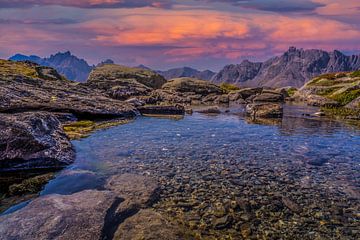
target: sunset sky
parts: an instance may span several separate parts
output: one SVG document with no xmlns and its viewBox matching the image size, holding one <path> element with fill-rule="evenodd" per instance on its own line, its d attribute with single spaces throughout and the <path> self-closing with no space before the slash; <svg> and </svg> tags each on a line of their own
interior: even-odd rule
<svg viewBox="0 0 360 240">
<path fill-rule="evenodd" d="M 306 48 L 319 48 L 327 50 L 337 49 L 349 53 L 360 53 L 360 0 L 191 0 L 154 0 L 0 0 L 0 58 L 7 58 L 15 53 L 32 54 L 46 57 L 55 52 L 68 50 L 92 64 L 110 58 L 119 63 L 132 66 L 142 64 L 158 69 L 163 69 L 180 66 L 191 66 L 196 68 L 217 70 L 227 63 L 237 63 L 244 59 L 259 60 L 284 52 L 291 46 Z"/>
</svg>

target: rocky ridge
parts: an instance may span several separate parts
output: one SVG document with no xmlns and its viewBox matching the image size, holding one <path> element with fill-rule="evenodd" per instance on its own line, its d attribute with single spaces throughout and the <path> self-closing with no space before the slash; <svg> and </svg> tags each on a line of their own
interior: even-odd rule
<svg viewBox="0 0 360 240">
<path fill-rule="evenodd" d="M 212 78 L 212 82 L 217 83 L 225 82 L 235 84 L 244 87 L 254 87 L 259 86 L 276 88 L 281 87 L 293 86 L 294 87 L 301 87 L 309 80 L 321 74 L 337 72 L 352 71 L 360 69 L 360 56 L 358 55 L 347 56 L 339 51 L 328 52 L 315 49 L 307 50 L 291 47 L 283 55 L 272 58 L 264 62 L 251 62 L 246 60 L 237 65 L 230 65 L 226 66 Z"/>
</svg>

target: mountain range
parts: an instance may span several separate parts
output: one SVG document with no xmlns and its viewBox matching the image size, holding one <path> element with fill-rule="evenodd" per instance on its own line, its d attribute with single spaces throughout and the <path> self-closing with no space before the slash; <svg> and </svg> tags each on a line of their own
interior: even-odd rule
<svg viewBox="0 0 360 240">
<path fill-rule="evenodd" d="M 39 64 L 43 66 L 47 66 L 55 68 L 59 73 L 63 75 L 68 79 L 80 82 L 85 82 L 87 79 L 89 74 L 94 66 L 90 66 L 86 61 L 75 56 L 71 54 L 72 53 L 68 51 L 63 53 L 60 52 L 47 58 L 42 58 L 38 56 L 32 55 L 28 56 L 20 54 L 17 54 L 9 58 L 9 60 L 16 61 L 31 61 Z"/>
<path fill-rule="evenodd" d="M 239 64 L 231 64 L 224 67 L 220 72 L 216 73 L 209 70 L 201 71 L 188 67 L 175 68 L 164 71 L 160 71 L 152 70 L 162 75 L 165 79 L 170 79 L 184 77 L 192 77 L 205 80 L 210 80 L 215 83 L 221 83 L 225 82 L 237 85 L 241 87 L 254 87 L 258 86 L 279 87 L 285 87 L 289 86 L 298 87 L 302 86 L 312 78 L 325 73 L 354 71 L 360 69 L 360 54 L 348 56 L 339 51 L 335 50 L 331 52 L 315 49 L 311 49 L 307 50 L 290 47 L 287 51 L 280 56 L 273 57 L 263 62 L 253 62 L 245 60 Z M 62 53 L 60 52 L 47 58 L 42 58 L 34 55 L 28 56 L 20 54 L 15 55 L 8 60 L 23 61 L 28 60 L 44 66 L 49 66 L 54 68 L 60 73 L 69 79 L 81 82 L 86 81 L 91 71 L 95 66 L 91 66 L 84 60 L 72 55 L 69 51 Z M 100 64 L 114 63 L 109 59 L 102 62 Z M 153 69 L 140 65 L 136 67 L 149 70 Z"/>
<path fill-rule="evenodd" d="M 274 57 L 264 62 L 252 62 L 245 60 L 239 64 L 233 64 L 225 66 L 220 72 L 213 76 L 214 77 L 210 80 L 215 83 L 220 83 L 224 82 L 233 84 L 244 87 L 268 86 L 269 87 L 285 87 L 287 86 L 300 87 L 314 77 L 325 73 L 354 71 L 360 69 L 360 55 L 356 55 L 348 56 L 337 50 L 331 52 L 315 49 L 307 50 L 291 47 L 283 55 Z"/>
</svg>

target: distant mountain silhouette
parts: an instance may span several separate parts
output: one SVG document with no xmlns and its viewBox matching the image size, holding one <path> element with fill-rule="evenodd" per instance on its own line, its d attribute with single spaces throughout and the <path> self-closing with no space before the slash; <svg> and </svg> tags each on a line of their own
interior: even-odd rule
<svg viewBox="0 0 360 240">
<path fill-rule="evenodd" d="M 201 71 L 188 67 L 181 67 L 183 68 L 178 68 L 170 69 L 166 71 L 157 71 L 158 73 L 164 77 L 169 80 L 170 79 L 184 77 L 191 77 L 200 79 L 205 80 L 210 80 L 215 74 L 215 73 L 209 70 Z"/>
<path fill-rule="evenodd" d="M 220 72 L 213 76 L 211 80 L 215 83 L 220 83 L 225 82 L 246 87 L 262 86 L 277 87 L 284 87 L 288 86 L 301 87 L 308 81 L 314 77 L 325 73 L 351 71 L 360 69 L 360 55 L 347 56 L 339 51 L 327 52 L 322 50 L 312 49 L 310 50 L 298 49 L 294 47 L 290 47 L 283 55 L 272 58 L 264 62 L 251 62 L 246 60 L 239 64 L 233 64 L 225 66 Z"/>
<path fill-rule="evenodd" d="M 90 66 L 86 61 L 75 56 L 71 54 L 72 53 L 68 51 L 63 53 L 60 52 L 50 56 L 49 58 L 42 58 L 34 55 L 28 56 L 20 54 L 17 54 L 9 58 L 9 60 L 16 61 L 24 61 L 26 60 L 34 62 L 44 66 L 54 67 L 59 73 L 63 75 L 67 78 L 71 80 L 82 82 L 86 81 L 90 72 L 93 68 L 93 66 Z"/>
</svg>

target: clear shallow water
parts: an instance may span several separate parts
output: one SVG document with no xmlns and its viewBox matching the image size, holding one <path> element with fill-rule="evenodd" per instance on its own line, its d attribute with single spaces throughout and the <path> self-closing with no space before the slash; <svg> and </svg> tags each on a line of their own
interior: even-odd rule
<svg viewBox="0 0 360 240">
<path fill-rule="evenodd" d="M 195 114 L 180 120 L 142 117 L 131 123 L 95 133 L 88 138 L 73 142 L 77 151 L 77 161 L 48 184 L 43 191 L 42 195 L 52 193 L 69 194 L 86 189 L 96 188 L 100 189 L 108 176 L 127 172 L 151 175 L 160 181 L 162 190 L 161 200 L 154 208 L 190 228 L 200 236 L 206 239 L 213 237 L 254 238 L 276 239 L 280 237 L 295 239 L 359 239 L 360 232 L 360 131 L 355 128 L 338 122 L 300 117 L 301 113 L 314 110 L 300 107 L 288 107 L 282 121 L 265 121 L 266 125 L 247 122 L 240 112 L 211 116 Z"/>
</svg>

